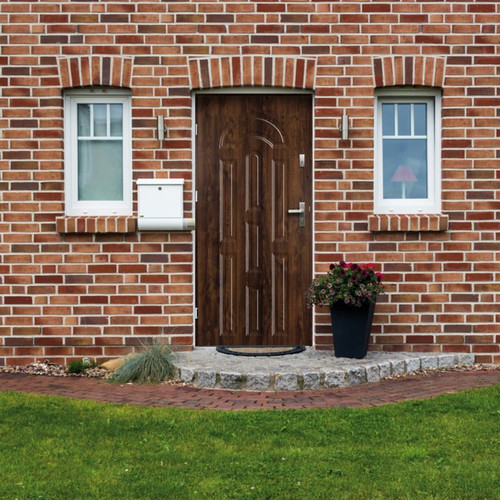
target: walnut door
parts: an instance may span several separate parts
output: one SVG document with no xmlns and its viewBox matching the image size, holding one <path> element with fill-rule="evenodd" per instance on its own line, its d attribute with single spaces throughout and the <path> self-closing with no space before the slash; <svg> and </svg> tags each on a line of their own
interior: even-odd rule
<svg viewBox="0 0 500 500">
<path fill-rule="evenodd" d="M 212 95 L 197 95 L 196 110 L 196 184 L 197 192 L 196 215 L 196 247 L 197 345 L 310 345 L 312 336 L 311 311 L 306 305 L 305 294 L 312 276 L 311 157 L 312 127 L 312 103 L 310 95 Z"/>
</svg>

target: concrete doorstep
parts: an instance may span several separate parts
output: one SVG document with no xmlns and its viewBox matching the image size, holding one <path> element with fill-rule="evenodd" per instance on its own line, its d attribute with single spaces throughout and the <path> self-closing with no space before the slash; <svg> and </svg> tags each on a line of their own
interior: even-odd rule
<svg viewBox="0 0 500 500">
<path fill-rule="evenodd" d="M 473 354 L 409 353 L 393 353 L 369 352 L 364 359 L 336 358 L 332 351 L 318 351 L 312 348 L 298 354 L 269 357 L 253 357 L 233 356 L 217 352 L 214 347 L 202 347 L 189 352 L 176 352 L 176 364 L 179 378 L 184 382 L 203 388 L 254 391 L 291 391 L 339 388 L 377 382 L 391 377 L 402 376 L 428 370 L 447 369 L 474 364 L 475 358 Z"/>
</svg>

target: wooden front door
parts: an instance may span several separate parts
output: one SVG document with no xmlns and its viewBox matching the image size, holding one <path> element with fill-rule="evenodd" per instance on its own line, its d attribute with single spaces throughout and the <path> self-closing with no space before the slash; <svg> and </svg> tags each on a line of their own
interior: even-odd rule
<svg viewBox="0 0 500 500">
<path fill-rule="evenodd" d="M 196 110 L 197 135 L 196 140 L 196 228 L 197 345 L 311 345 L 312 334 L 311 311 L 306 305 L 305 294 L 312 277 L 312 247 L 311 184 L 312 100 L 310 95 L 207 95 L 197 95 Z M 288 213 L 302 207 L 303 213 Z"/>
</svg>

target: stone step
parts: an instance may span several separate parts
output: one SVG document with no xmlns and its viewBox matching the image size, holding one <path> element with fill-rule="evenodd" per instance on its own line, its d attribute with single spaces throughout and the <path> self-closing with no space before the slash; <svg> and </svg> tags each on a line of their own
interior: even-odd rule
<svg viewBox="0 0 500 500">
<path fill-rule="evenodd" d="M 391 377 L 407 375 L 424 370 L 444 369 L 474 364 L 475 359 L 473 354 L 449 353 L 387 353 L 371 352 L 362 360 L 346 358 L 335 358 L 331 351 L 317 351 L 309 347 L 304 353 L 285 356 L 267 357 L 250 357 L 232 356 L 216 352 L 214 348 L 195 348 L 192 352 L 176 353 L 176 366 L 181 380 L 199 387 L 214 389 L 258 391 L 292 391 L 326 389 L 372 383 Z"/>
</svg>

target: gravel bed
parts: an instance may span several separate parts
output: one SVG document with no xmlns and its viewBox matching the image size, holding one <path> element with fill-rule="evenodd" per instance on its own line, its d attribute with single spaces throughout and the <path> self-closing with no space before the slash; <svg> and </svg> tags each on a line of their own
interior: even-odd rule
<svg viewBox="0 0 500 500">
<path fill-rule="evenodd" d="M 91 368 L 86 369 L 84 373 L 68 373 L 63 365 L 58 364 L 45 360 L 46 361 L 32 363 L 24 366 L 0 366 L 0 373 L 10 373 L 15 374 L 20 373 L 34 375 L 41 375 L 57 377 L 77 377 L 100 378 L 108 378 L 112 372 L 99 367 Z"/>
</svg>

